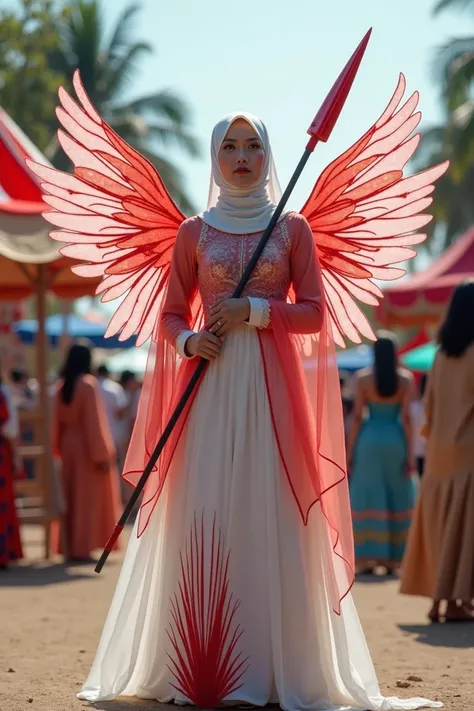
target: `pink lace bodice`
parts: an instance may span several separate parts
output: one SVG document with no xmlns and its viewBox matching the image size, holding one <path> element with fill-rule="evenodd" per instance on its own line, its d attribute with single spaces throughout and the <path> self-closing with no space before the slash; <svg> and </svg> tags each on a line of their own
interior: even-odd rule
<svg viewBox="0 0 474 711">
<path fill-rule="evenodd" d="M 197 250 L 197 268 L 198 286 L 202 300 L 206 319 L 212 306 L 232 295 L 262 236 L 263 232 L 241 235 L 224 233 L 202 222 Z M 290 261 L 290 238 L 285 218 L 276 226 L 243 292 L 243 296 L 248 296 L 285 301 L 291 284 Z"/>
<path fill-rule="evenodd" d="M 169 284 L 161 319 L 164 337 L 182 353 L 179 338 L 189 333 L 193 320 L 193 304 L 198 290 L 203 302 L 205 321 L 212 306 L 232 295 L 258 243 L 262 233 L 244 234 L 226 234 L 207 225 L 198 217 L 192 217 L 183 223 L 178 233 L 174 249 Z M 272 328 L 271 311 L 277 306 L 284 321 L 286 330 L 291 333 L 308 334 L 319 332 L 322 320 L 321 283 L 312 232 L 304 217 L 295 213 L 289 213 L 275 228 L 242 295 L 257 303 L 251 305 L 249 324 L 258 328 Z M 287 297 L 291 286 L 294 292 L 294 303 L 287 303 Z"/>
</svg>

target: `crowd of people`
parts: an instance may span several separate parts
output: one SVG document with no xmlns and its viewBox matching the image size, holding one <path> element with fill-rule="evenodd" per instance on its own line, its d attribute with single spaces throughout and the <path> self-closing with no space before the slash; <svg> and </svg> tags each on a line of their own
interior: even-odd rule
<svg viewBox="0 0 474 711">
<path fill-rule="evenodd" d="M 458 286 L 439 334 L 439 349 L 431 374 L 417 379 L 398 364 L 396 340 L 390 333 L 380 333 L 374 347 L 374 366 L 358 372 L 351 384 L 341 378 L 346 430 L 346 445 L 357 570 L 365 575 L 399 573 L 402 593 L 426 596 L 432 600 L 429 620 L 474 620 L 474 539 L 472 532 L 474 509 L 474 323 L 465 316 L 474 310 L 474 283 Z M 70 348 L 62 373 L 52 391 L 53 454 L 61 464 L 61 483 L 66 512 L 66 533 L 53 539 L 55 552 L 66 554 L 69 560 L 90 560 L 94 550 L 103 546 L 131 489 L 120 477 L 137 412 L 141 383 L 130 370 L 113 379 L 105 363 L 93 371 L 91 349 L 78 343 Z M 28 475 L 18 455 L 18 411 L 35 409 L 37 393 L 24 371 L 14 370 L 0 388 L 0 569 L 23 557 L 19 526 L 15 508 L 14 477 Z"/>
<path fill-rule="evenodd" d="M 357 373 L 349 397 L 347 382 L 342 380 L 344 409 L 346 416 L 347 452 L 356 559 L 360 573 L 373 574 L 381 567 L 389 575 L 403 566 L 402 593 L 430 596 L 434 601 L 428 617 L 439 620 L 441 600 L 446 600 L 445 618 L 473 619 L 472 586 L 474 551 L 468 521 L 474 506 L 474 488 L 471 482 L 474 458 L 474 373 L 474 332 L 464 314 L 474 307 L 474 284 L 459 286 L 439 338 L 440 349 L 429 381 L 424 374 L 416 385 L 411 373 L 398 365 L 395 339 L 389 334 L 380 334 L 374 346 L 374 367 Z M 130 491 L 120 476 L 138 407 L 140 383 L 133 371 L 124 371 L 118 379 L 112 378 L 106 364 L 101 364 L 92 376 L 91 350 L 81 344 L 71 347 L 62 376 L 54 388 L 53 425 L 54 454 L 62 461 L 62 480 L 66 502 L 68 554 L 71 559 L 89 559 L 94 549 L 102 547 L 118 516 L 121 503 Z M 0 389 L 0 567 L 23 556 L 14 504 L 14 479 L 23 466 L 16 455 L 18 443 L 18 411 L 36 408 L 36 394 L 24 370 L 12 370 L 8 384 Z M 428 444 L 427 485 L 420 481 L 425 468 L 426 440 Z"/>
<path fill-rule="evenodd" d="M 63 554 L 69 562 L 91 560 L 93 550 L 102 547 L 120 514 L 122 505 L 130 493 L 130 489 L 120 476 L 137 412 L 141 383 L 136 374 L 127 369 L 114 379 L 105 363 L 93 369 L 91 348 L 83 344 L 74 344 L 69 351 L 59 377 L 50 387 L 53 458 L 61 476 L 53 478 L 54 500 L 63 502 L 62 530 L 56 526 L 51 539 L 53 552 Z M 39 405 L 38 384 L 23 369 L 15 369 L 1 379 L 0 394 L 0 570 L 23 557 L 20 535 L 20 527 L 15 502 L 15 479 L 35 477 L 33 461 L 19 457 L 20 444 L 28 443 L 31 433 L 29 426 L 20 426 L 20 412 L 37 410 Z"/>
<path fill-rule="evenodd" d="M 356 561 L 360 573 L 373 575 L 384 569 L 386 574 L 400 573 L 402 593 L 429 597 L 433 603 L 427 617 L 432 621 L 474 621 L 474 538 L 472 528 L 474 505 L 474 322 L 471 315 L 474 308 L 474 282 L 461 285 L 456 289 L 438 337 L 439 349 L 429 377 L 423 376 L 416 383 L 412 374 L 398 364 L 395 339 L 389 333 L 381 333 L 374 346 L 374 364 L 372 368 L 358 372 L 352 387 L 353 397 L 345 397 L 347 453 Z"/>
</svg>

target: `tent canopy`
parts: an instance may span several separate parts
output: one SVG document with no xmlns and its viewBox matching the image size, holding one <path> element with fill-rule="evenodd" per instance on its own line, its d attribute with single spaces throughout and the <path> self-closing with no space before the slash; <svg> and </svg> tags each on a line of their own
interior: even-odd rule
<svg viewBox="0 0 474 711">
<path fill-rule="evenodd" d="M 364 344 L 359 346 L 337 352 L 336 357 L 339 370 L 353 372 L 373 366 L 373 345 Z M 429 342 L 430 338 L 423 328 L 417 334 L 406 343 L 398 348 L 398 354 L 401 356 Z"/>
<path fill-rule="evenodd" d="M 349 349 L 341 350 L 336 353 L 337 366 L 340 371 L 354 372 L 371 366 L 373 362 L 373 354 L 372 347 L 367 345 L 361 345 Z M 304 367 L 307 371 L 317 367 L 317 360 L 306 360 Z"/>
<path fill-rule="evenodd" d="M 40 261 L 41 254 L 38 244 L 32 245 L 31 251 L 24 255 L 24 261 L 21 260 L 22 254 L 18 249 L 16 259 L 6 254 L 1 243 L 1 233 L 0 235 L 0 300 L 7 301 L 16 301 L 25 299 L 38 293 L 39 284 L 38 279 L 39 266 L 44 272 L 44 289 L 63 299 L 71 300 L 85 296 L 94 296 L 99 280 L 93 279 L 88 279 L 75 275 L 70 268 L 74 261 L 66 258 L 56 257 L 54 262 L 45 263 Z"/>
<path fill-rule="evenodd" d="M 36 297 L 38 332 L 36 352 L 36 373 L 39 383 L 39 406 L 35 422 L 38 427 L 38 445 L 35 456 L 39 462 L 41 502 L 41 518 L 45 531 L 45 547 L 48 555 L 50 541 L 51 521 L 57 518 L 57 510 L 54 504 L 53 469 L 53 459 L 50 418 L 50 400 L 47 386 L 48 352 L 45 328 L 47 291 L 53 291 L 62 298 L 70 299 L 95 292 L 99 280 L 79 279 L 69 268 L 73 262 L 62 257 L 59 253 L 57 246 L 48 236 L 49 228 L 41 214 L 47 208 L 42 199 L 41 184 L 25 165 L 25 157 L 47 164 L 46 160 L 14 122 L 0 109 L 0 300 L 18 301 L 32 295 Z"/>
<path fill-rule="evenodd" d="M 85 338 L 96 347 L 109 349 L 130 348 L 135 345 L 136 338 L 132 337 L 126 341 L 120 342 L 117 337 L 105 338 L 105 332 L 108 324 L 93 322 L 80 317 L 75 314 L 71 314 L 66 317 L 58 313 L 47 318 L 45 322 L 47 335 L 51 345 L 55 346 L 59 345 L 60 338 L 66 334 L 73 339 Z M 36 319 L 18 321 L 13 325 L 13 329 L 17 334 L 22 342 L 26 344 L 31 344 L 35 343 L 38 330 L 38 323 Z"/>
<path fill-rule="evenodd" d="M 343 371 L 354 372 L 371 366 L 373 362 L 373 350 L 371 346 L 365 345 L 361 345 L 349 349 L 338 351 L 336 355 L 338 369 Z"/>
<path fill-rule="evenodd" d="M 40 182 L 25 165 L 25 157 L 49 165 L 46 159 L 8 115 L 0 108 L 0 300 L 10 301 L 23 299 L 35 294 L 40 286 L 65 299 L 74 299 L 81 296 L 94 294 L 99 280 L 79 277 L 71 272 L 70 266 L 75 262 L 60 255 L 57 244 L 48 237 L 49 227 L 41 214 L 49 207 L 43 202 Z M 37 280 L 39 269 L 37 265 L 45 265 L 41 286 Z"/>
<path fill-rule="evenodd" d="M 415 274 L 409 278 L 384 289 L 384 298 L 379 306 L 378 315 L 380 321 L 388 326 L 398 325 L 405 326 L 424 325 L 438 323 L 442 317 L 454 288 L 465 279 L 474 278 L 474 228 L 471 228 L 464 236 L 460 238 L 432 263 L 429 268 Z"/>
<path fill-rule="evenodd" d="M 0 203 L 0 212 L 10 212 L 16 214 L 40 215 L 44 208 L 41 189 L 38 179 L 28 169 L 25 163 L 25 158 L 31 158 L 35 161 L 50 165 L 46 159 L 9 116 L 0 108 L 0 164 L 2 168 L 0 175 L 0 186 L 3 194 Z"/>
</svg>

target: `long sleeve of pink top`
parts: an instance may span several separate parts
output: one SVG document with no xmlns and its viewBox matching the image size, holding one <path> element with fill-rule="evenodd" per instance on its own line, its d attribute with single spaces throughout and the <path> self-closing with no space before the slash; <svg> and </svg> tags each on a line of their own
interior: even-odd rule
<svg viewBox="0 0 474 711">
<path fill-rule="evenodd" d="M 199 237 L 199 218 L 191 218 L 182 223 L 178 231 L 174 247 L 168 288 L 162 313 L 162 323 L 163 333 L 167 341 L 175 346 L 181 334 L 192 334 L 191 326 L 192 320 L 192 306 L 197 290 L 197 269 L 196 250 Z"/>
<path fill-rule="evenodd" d="M 255 303 L 255 299 L 251 298 L 251 314 L 249 323 L 260 328 L 272 328 L 272 311 L 278 310 L 286 331 L 290 333 L 301 334 L 317 333 L 321 330 L 322 322 L 322 301 L 320 273 L 312 231 L 306 219 L 302 215 L 294 213 L 287 218 L 289 225 L 289 232 L 291 244 L 290 255 L 290 273 L 294 296 L 294 303 L 270 298 L 269 300 L 261 299 L 260 309 Z M 257 320 L 262 312 L 260 324 Z"/>
</svg>

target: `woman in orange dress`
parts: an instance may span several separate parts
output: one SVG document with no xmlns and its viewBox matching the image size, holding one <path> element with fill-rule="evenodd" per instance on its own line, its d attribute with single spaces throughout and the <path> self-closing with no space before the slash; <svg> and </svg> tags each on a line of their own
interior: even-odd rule
<svg viewBox="0 0 474 711">
<path fill-rule="evenodd" d="M 446 318 L 439 335 L 439 348 L 429 380 L 425 397 L 427 442 L 424 473 L 421 482 L 420 494 L 414 515 L 403 566 L 401 593 L 428 597 L 433 601 L 429 617 L 433 622 L 440 619 L 440 601 L 447 601 L 443 615 L 447 621 L 474 620 L 472 601 L 474 597 L 474 322 L 474 281 L 459 285 L 454 294 Z"/>
<path fill-rule="evenodd" d="M 77 561 L 90 561 L 92 550 L 104 546 L 120 514 L 120 497 L 118 476 L 115 467 L 116 456 L 96 378 L 91 375 L 91 352 L 85 345 L 73 345 L 68 354 L 62 380 L 58 383 L 55 399 L 53 422 L 54 452 L 61 459 L 63 487 L 66 505 L 65 525 L 70 559 Z"/>
</svg>

